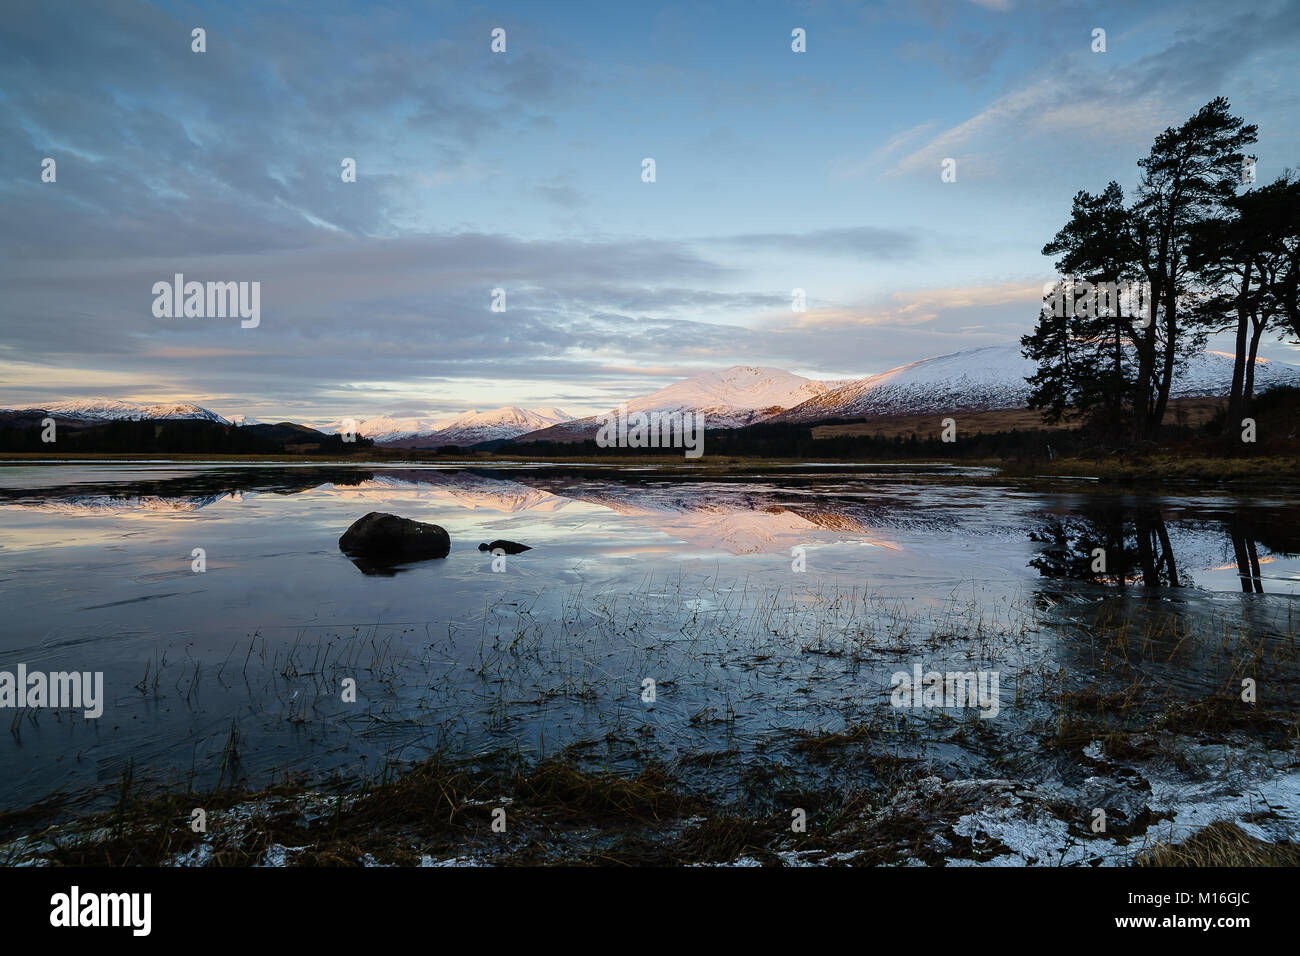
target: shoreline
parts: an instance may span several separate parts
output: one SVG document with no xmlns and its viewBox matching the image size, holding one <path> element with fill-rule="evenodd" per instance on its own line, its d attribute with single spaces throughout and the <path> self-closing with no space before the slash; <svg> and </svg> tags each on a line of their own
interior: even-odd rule
<svg viewBox="0 0 1300 956">
<path fill-rule="evenodd" d="M 1169 787 L 1155 763 L 1199 758 L 1208 769 L 1222 758 L 1196 733 L 1114 735 L 1088 743 L 1075 726 L 1057 744 L 1083 757 L 1100 780 L 1137 772 L 1157 792 L 1113 815 L 1100 833 L 1088 812 L 1050 783 L 1014 775 L 964 777 L 881 752 L 867 758 L 875 782 L 803 789 L 777 786 L 773 799 L 741 806 L 683 784 L 678 773 L 684 762 L 709 759 L 707 753 L 679 759 L 671 767 L 652 759 L 623 772 L 605 769 L 578 747 L 528 763 L 504 752 L 459 759 L 436 755 L 367 777 L 335 775 L 323 782 L 289 778 L 260 788 L 231 787 L 198 792 L 177 786 L 147 793 L 119 780 L 115 807 L 99 812 L 73 811 L 78 795 L 52 795 L 25 809 L 0 813 L 0 862 L 7 866 L 175 867 L 204 866 L 691 866 L 1143 866 L 1300 865 L 1293 796 L 1300 791 L 1300 763 L 1278 751 L 1257 751 L 1230 775 L 1235 796 Z M 856 750 L 871 750 L 872 731 L 859 727 L 804 736 L 799 745 L 812 761 L 836 761 Z M 773 777 L 755 767 L 751 785 L 772 788 Z M 1134 763 L 1139 752 L 1152 759 L 1151 767 Z M 1292 818 L 1266 825 L 1281 810 Z"/>
<path fill-rule="evenodd" d="M 986 481 L 1089 481 L 1140 486 L 1173 481 L 1184 483 L 1251 485 L 1267 482 L 1300 487 L 1300 456 L 1260 455 L 1226 458 L 1157 452 L 1147 455 L 1114 455 L 1101 458 L 919 459 L 892 459 L 825 461 L 779 458 L 738 458 L 681 460 L 664 456 L 567 458 L 510 456 L 454 457 L 444 456 L 376 458 L 266 456 L 81 454 L 63 456 L 33 453 L 0 453 L 0 465 L 231 465 L 302 468 L 327 467 L 381 468 L 414 467 L 452 469 L 548 469 L 571 473 L 586 470 L 603 474 L 634 470 L 643 475 L 748 475 L 795 470 L 828 475 L 841 474 L 854 469 L 933 470 L 929 474 L 906 477 L 945 478 L 956 472 L 979 469 L 995 470 L 990 476 L 959 475 L 963 480 Z"/>
</svg>

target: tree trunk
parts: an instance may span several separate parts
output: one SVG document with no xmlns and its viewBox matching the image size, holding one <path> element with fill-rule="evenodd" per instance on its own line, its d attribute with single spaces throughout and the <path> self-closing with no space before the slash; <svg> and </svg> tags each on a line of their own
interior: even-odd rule
<svg viewBox="0 0 1300 956">
<path fill-rule="evenodd" d="M 1159 296 L 1158 288 L 1153 288 L 1149 307 L 1148 324 L 1138 339 L 1138 357 L 1139 361 L 1137 387 L 1137 392 L 1134 398 L 1135 420 L 1135 435 L 1138 439 L 1149 437 L 1149 427 L 1152 411 L 1151 398 L 1155 353 L 1155 338 Z"/>
<path fill-rule="evenodd" d="M 1225 436 L 1230 435 L 1240 427 L 1240 419 L 1245 413 L 1243 409 L 1245 390 L 1247 340 L 1250 321 L 1247 308 L 1247 294 L 1250 281 L 1251 268 L 1249 262 L 1245 268 L 1237 300 L 1237 325 L 1232 383 L 1223 430 Z"/>
<path fill-rule="evenodd" d="M 1257 320 L 1252 316 L 1253 331 L 1250 339 L 1248 356 L 1245 369 L 1240 412 L 1242 416 L 1249 416 L 1253 395 L 1253 388 L 1257 354 L 1259 342 L 1265 327 L 1268 323 L 1268 315 L 1262 320 Z"/>
</svg>

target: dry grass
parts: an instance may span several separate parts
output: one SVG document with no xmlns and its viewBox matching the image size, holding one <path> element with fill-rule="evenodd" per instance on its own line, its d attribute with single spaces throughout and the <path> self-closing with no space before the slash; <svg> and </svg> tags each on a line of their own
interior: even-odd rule
<svg viewBox="0 0 1300 956">
<path fill-rule="evenodd" d="M 585 772 L 558 760 L 548 760 L 526 774 L 520 774 L 515 781 L 514 794 L 520 801 L 557 818 L 579 818 L 589 821 L 606 821 L 612 819 L 640 822 L 674 819 L 690 809 L 693 801 L 672 791 L 673 782 L 661 769 L 652 766 L 631 778 L 608 772 Z"/>
<path fill-rule="evenodd" d="M 907 415 L 879 416 L 862 421 L 845 424 L 817 426 L 812 429 L 813 437 L 817 439 L 856 436 L 907 437 L 914 434 L 921 440 L 940 440 L 942 431 L 942 420 L 947 417 L 955 418 L 961 434 L 993 433 L 1016 430 L 1027 431 L 1040 430 L 1053 431 L 1076 427 L 1078 423 L 1066 420 L 1058 424 L 1044 424 L 1041 411 L 1029 409 L 998 409 L 994 410 L 965 410 Z M 1211 419 L 1224 406 L 1224 400 L 1212 398 L 1171 399 L 1166 421 L 1172 424 L 1199 425 Z"/>
<path fill-rule="evenodd" d="M 1219 821 L 1206 827 L 1179 844 L 1162 843 L 1142 852 L 1135 861 L 1138 866 L 1161 867 L 1300 866 L 1300 847 L 1293 843 L 1267 843 L 1250 836 L 1234 823 Z"/>
</svg>

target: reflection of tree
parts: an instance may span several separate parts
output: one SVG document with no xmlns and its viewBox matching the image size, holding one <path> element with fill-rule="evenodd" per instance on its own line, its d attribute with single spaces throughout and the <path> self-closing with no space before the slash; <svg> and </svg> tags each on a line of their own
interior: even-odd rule
<svg viewBox="0 0 1300 956">
<path fill-rule="evenodd" d="M 1030 533 L 1031 540 L 1045 546 L 1030 562 L 1043 576 L 1055 579 L 1078 580 L 1123 587 L 1135 582 L 1150 587 L 1177 587 L 1190 582 L 1180 575 L 1165 522 L 1158 508 L 1148 506 L 1129 508 L 1114 502 L 1094 506 L 1082 515 L 1051 519 L 1044 527 Z M 1098 557 L 1098 549 L 1104 557 L 1104 564 Z"/>
<path fill-rule="evenodd" d="M 1229 531 L 1242 590 L 1248 592 L 1263 593 L 1262 579 L 1255 538 L 1250 534 L 1247 524 L 1239 519 L 1229 523 Z"/>
<path fill-rule="evenodd" d="M 86 482 L 42 488 L 0 488 L 0 502 L 83 502 L 93 499 L 102 499 L 108 504 L 146 500 L 169 501 L 188 504 L 197 509 L 231 495 L 250 492 L 293 495 L 308 491 L 327 483 L 339 486 L 357 485 L 373 479 L 373 472 L 355 468 L 311 467 L 279 468 L 273 467 L 233 469 L 216 468 L 175 476 L 142 479 L 134 481 Z"/>
<path fill-rule="evenodd" d="M 1143 584 L 1149 586 L 1159 586 L 1166 581 L 1170 587 L 1179 587 L 1178 573 L 1172 548 L 1165 523 L 1158 510 L 1153 508 L 1139 509 L 1135 517 L 1135 533 Z"/>
</svg>

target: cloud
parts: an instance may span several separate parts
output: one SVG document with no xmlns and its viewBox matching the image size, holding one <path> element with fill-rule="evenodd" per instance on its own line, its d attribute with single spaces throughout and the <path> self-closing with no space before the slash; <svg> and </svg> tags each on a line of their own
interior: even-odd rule
<svg viewBox="0 0 1300 956">
<path fill-rule="evenodd" d="M 15 258 L 111 254 L 213 254 L 294 248 L 350 236 L 393 235 L 410 211 L 413 185 L 462 182 L 491 173 L 468 155 L 484 143 L 541 120 L 577 85 L 574 68 L 559 51 L 542 48 L 494 60 L 469 39 L 474 23 L 436 30 L 410 13 L 370 9 L 363 15 L 304 17 L 287 10 L 219 7 L 198 12 L 207 32 L 208 53 L 190 51 L 190 19 L 134 0 L 88 5 L 52 2 L 8 9 L 0 49 L 0 168 L 16 171 L 0 183 L 0 254 Z M 37 163 L 45 155 L 58 160 L 58 185 L 39 182 Z M 359 179 L 345 186 L 339 176 L 343 157 L 356 159 Z"/>
<path fill-rule="evenodd" d="M 959 179 L 997 179 L 1003 182 L 1023 181 L 1025 174 L 1039 177 L 1046 168 L 1059 172 L 1083 161 L 1092 169 L 1112 155 L 1123 155 L 1112 176 L 1129 172 L 1156 132 L 1180 122 L 1228 85 L 1228 79 L 1249 61 L 1293 49 L 1300 32 L 1300 20 L 1288 4 L 1226 16 L 1213 4 L 1172 22 L 1155 15 L 1139 27 L 1111 34 L 1109 53 L 1095 54 L 1083 39 L 1063 49 L 1058 39 L 1044 51 L 1051 54 L 1017 87 L 997 97 L 973 115 L 949 127 L 898 160 L 884 174 L 888 179 L 917 174 L 937 176 L 942 159 L 957 158 Z M 1140 41 L 1157 49 L 1140 55 L 1125 54 Z M 1087 147 L 1084 151 L 1061 151 L 1066 144 Z M 1190 19 L 1198 19 L 1194 30 L 1183 25 Z"/>
<path fill-rule="evenodd" d="M 836 305 L 765 316 L 761 322 L 765 327 L 790 328 L 805 330 L 832 330 L 888 328 L 911 328 L 935 321 L 938 317 L 968 310 L 1008 306 L 1017 307 L 1029 315 L 1041 298 L 1041 283 L 1005 282 L 978 286 L 906 290 L 890 293 L 883 301 L 860 305 Z"/>
<path fill-rule="evenodd" d="M 837 255 L 872 258 L 882 260 L 894 260 L 912 258 L 917 254 L 918 234 L 913 231 L 863 226 L 865 227 L 831 228 L 805 233 L 754 233 L 715 237 L 703 241 L 755 250 L 763 249 L 818 256 Z"/>
<path fill-rule="evenodd" d="M 1124 5 L 1099 9 L 1116 24 L 1106 56 L 1087 53 L 1086 33 L 1048 3 L 991 4 L 993 12 L 927 0 L 872 7 L 829 4 L 836 19 L 869 27 L 881 50 L 826 44 L 812 60 L 788 55 L 781 35 L 763 58 L 697 56 L 699 42 L 716 42 L 708 11 L 662 15 L 652 25 L 665 42 L 652 53 L 598 43 L 610 23 L 510 24 L 510 54 L 489 55 L 486 18 L 448 6 L 355 7 L 343 0 L 308 13 L 279 6 L 154 6 L 142 0 L 51 1 L 6 9 L 0 64 L 0 402 L 77 397 L 193 398 L 234 414 L 328 417 L 522 403 L 593 405 L 705 365 L 778 365 L 854 375 L 987 341 L 1012 341 L 1032 323 L 1037 294 L 990 277 L 1030 275 L 1072 192 L 1129 172 L 1152 136 L 1228 85 L 1254 91 L 1256 104 L 1285 115 L 1295 70 L 1285 59 L 1300 29 L 1287 3 L 1228 11 L 1204 2 L 1130 15 Z M 153 319 L 151 285 L 178 272 L 191 279 L 261 281 L 263 323 Z M 647 140 L 678 157 L 653 191 L 613 168 L 646 154 Z M 939 158 L 959 158 L 959 180 L 981 188 L 935 195 Z M 789 312 L 789 286 L 817 288 L 821 301 L 801 316 Z M 208 29 L 208 54 L 191 53 L 188 33 L 196 18 Z M 58 158 L 58 183 L 39 181 L 41 157 Z M 358 182 L 340 182 L 342 157 L 357 160 Z M 495 287 L 507 290 L 507 312 L 488 309 Z M 791 199 L 800 206 L 800 233 L 789 230 Z M 798 281 L 788 279 L 783 263 L 796 258 Z"/>
<path fill-rule="evenodd" d="M 657 240 L 533 240 L 470 232 L 446 235 L 366 239 L 254 254 L 103 259 L 48 259 L 0 264 L 0 355 L 42 369 L 50 390 L 33 390 L 38 375 L 5 381 L 9 405 L 51 397 L 59 389 L 81 396 L 103 393 L 94 383 L 113 381 L 139 391 L 164 368 L 168 376 L 207 391 L 299 406 L 347 401 L 349 383 L 367 383 L 365 401 L 382 401 L 379 381 L 447 390 L 443 383 L 476 378 L 506 382 L 571 379 L 600 357 L 724 353 L 735 329 L 694 319 L 693 313 L 769 308 L 776 299 L 764 293 L 718 291 L 682 283 L 726 281 L 733 271 L 684 245 Z M 262 324 L 243 330 L 236 319 L 159 319 L 152 316 L 152 285 L 180 273 L 189 281 L 260 281 Z M 107 370 L 111 364 L 119 376 L 83 378 L 59 369 Z M 493 288 L 506 289 L 506 312 L 490 311 Z"/>
</svg>

